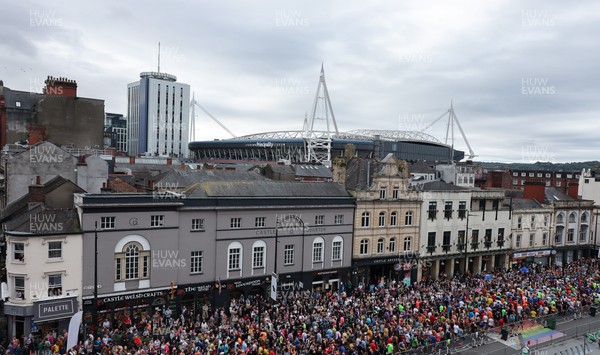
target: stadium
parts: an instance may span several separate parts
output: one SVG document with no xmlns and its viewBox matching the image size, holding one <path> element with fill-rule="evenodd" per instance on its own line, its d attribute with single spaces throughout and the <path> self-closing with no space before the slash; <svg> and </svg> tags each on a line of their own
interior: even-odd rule
<svg viewBox="0 0 600 355">
<path fill-rule="evenodd" d="M 380 159 L 391 153 L 395 154 L 399 159 L 411 162 L 423 160 L 430 161 L 459 161 L 465 158 L 465 152 L 455 149 L 451 146 L 422 131 L 378 130 L 366 129 L 344 132 L 338 131 L 325 80 L 323 68 L 321 68 L 320 79 L 310 117 L 305 118 L 303 130 L 293 131 L 278 131 L 253 134 L 228 139 L 205 141 L 193 141 L 189 142 L 190 157 L 195 161 L 275 163 L 284 161 L 292 164 L 301 163 L 312 163 L 330 166 L 333 159 L 344 156 L 347 150 L 356 156 Z M 451 106 L 449 110 L 430 124 L 428 128 L 448 114 L 448 126 L 457 124 L 470 151 L 469 158 L 474 156 L 469 144 Z M 192 100 L 191 109 L 192 132 L 196 131 L 194 124 L 195 120 L 194 106 L 200 108 L 223 128 L 233 135 L 227 128 L 205 109 Z M 445 142 L 449 142 L 447 133 Z M 455 137 L 451 137 L 452 143 Z"/>
</svg>

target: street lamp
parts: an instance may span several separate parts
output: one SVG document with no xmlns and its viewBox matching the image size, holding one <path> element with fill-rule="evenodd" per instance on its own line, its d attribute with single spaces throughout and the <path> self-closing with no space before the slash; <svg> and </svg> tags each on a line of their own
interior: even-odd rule
<svg viewBox="0 0 600 355">
<path fill-rule="evenodd" d="M 468 251 L 469 231 L 469 217 L 471 216 L 470 211 L 471 210 L 466 210 L 466 228 L 465 232 L 464 261 L 464 273 L 466 274 L 468 266 L 467 261 L 468 263 L 467 254 L 468 256 Z"/>
<path fill-rule="evenodd" d="M 97 313 L 98 291 L 98 223 L 99 222 L 95 221 L 94 230 L 94 290 L 93 305 L 92 324 L 92 328 L 94 336 L 94 341 L 97 337 L 97 323 L 98 317 Z"/>
</svg>

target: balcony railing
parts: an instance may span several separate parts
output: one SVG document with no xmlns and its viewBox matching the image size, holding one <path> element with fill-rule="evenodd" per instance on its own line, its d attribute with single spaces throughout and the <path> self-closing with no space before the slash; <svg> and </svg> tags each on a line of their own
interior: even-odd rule
<svg viewBox="0 0 600 355">
<path fill-rule="evenodd" d="M 442 250 L 446 252 L 449 252 L 451 249 L 451 245 L 449 244 L 446 244 L 442 245 Z"/>
<path fill-rule="evenodd" d="M 434 253 L 436 249 L 436 246 L 434 245 L 430 245 L 432 246 L 427 246 L 427 252 L 430 253 Z"/>
<path fill-rule="evenodd" d="M 477 250 L 479 245 L 479 242 L 471 242 L 471 249 L 473 250 Z"/>
<path fill-rule="evenodd" d="M 464 251 L 466 246 L 466 243 L 461 243 L 463 244 L 457 244 L 457 247 L 460 252 Z"/>
<path fill-rule="evenodd" d="M 490 239 L 489 241 L 485 241 L 484 244 L 485 247 L 489 249 L 492 245 L 492 241 Z"/>
<path fill-rule="evenodd" d="M 498 247 L 503 247 L 504 245 L 504 240 L 498 240 L 497 243 Z"/>
</svg>

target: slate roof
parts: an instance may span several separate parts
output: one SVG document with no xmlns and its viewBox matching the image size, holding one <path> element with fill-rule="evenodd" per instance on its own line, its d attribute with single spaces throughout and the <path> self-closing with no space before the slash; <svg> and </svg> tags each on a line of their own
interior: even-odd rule
<svg viewBox="0 0 600 355">
<path fill-rule="evenodd" d="M 269 197 L 273 198 L 284 197 L 352 197 L 341 184 L 330 182 L 299 182 L 264 180 L 265 181 L 224 181 L 206 181 L 199 183 L 185 193 L 187 197 Z"/>
<path fill-rule="evenodd" d="M 571 197 L 565 194 L 557 189 L 553 187 L 545 187 L 545 196 L 546 202 L 550 203 L 553 201 L 571 201 L 576 200 Z"/>
<path fill-rule="evenodd" d="M 332 178 L 332 171 L 328 167 L 321 165 L 301 165 L 299 164 L 295 166 L 295 176 L 309 177 Z"/>
<path fill-rule="evenodd" d="M 536 201 L 537 200 L 530 199 L 516 198 L 518 199 L 513 199 L 512 202 L 513 209 L 517 210 L 532 209 L 540 209 L 544 208 L 541 204 Z"/>
<path fill-rule="evenodd" d="M 435 180 L 432 181 L 419 182 L 419 190 L 428 191 L 470 191 L 471 189 L 466 188 L 447 183 L 441 180 Z"/>
<path fill-rule="evenodd" d="M 51 209 L 42 204 L 40 204 L 26 211 L 5 224 L 6 233 L 24 233 L 30 235 L 43 235 L 72 234 L 81 233 L 77 209 Z"/>
</svg>

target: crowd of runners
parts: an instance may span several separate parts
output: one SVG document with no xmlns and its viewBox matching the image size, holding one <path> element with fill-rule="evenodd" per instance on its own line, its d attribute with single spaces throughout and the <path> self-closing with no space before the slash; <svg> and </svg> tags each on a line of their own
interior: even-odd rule
<svg viewBox="0 0 600 355">
<path fill-rule="evenodd" d="M 424 281 L 408 286 L 401 282 L 381 280 L 371 287 L 343 287 L 337 292 L 302 294 L 298 298 L 288 297 L 276 301 L 258 296 L 232 300 L 228 308 L 194 314 L 186 309 L 179 315 L 158 311 L 141 319 L 117 318 L 114 323 L 104 322 L 96 339 L 90 335 L 74 349 L 65 349 L 68 333 L 44 334 L 43 338 L 31 336 L 24 339 L 14 339 L 5 352 L 18 355 L 30 353 L 55 354 L 180 354 L 396 354 L 405 350 L 457 341 L 466 334 L 480 332 L 492 328 L 513 326 L 525 320 L 555 313 L 566 314 L 598 302 L 599 258 L 578 260 L 563 267 L 537 265 L 525 270 L 517 268 L 473 275 L 459 275 Z M 151 329 L 152 320 L 158 320 L 159 329 Z"/>
</svg>

